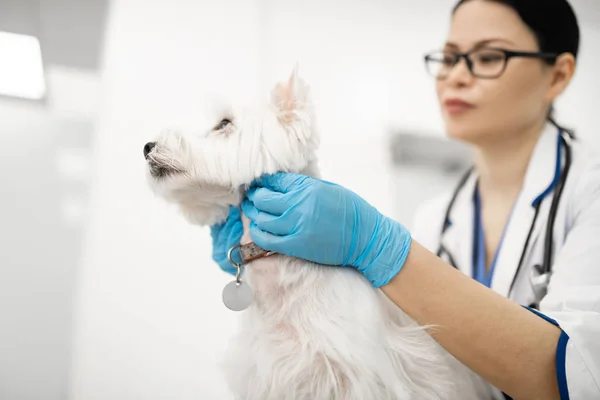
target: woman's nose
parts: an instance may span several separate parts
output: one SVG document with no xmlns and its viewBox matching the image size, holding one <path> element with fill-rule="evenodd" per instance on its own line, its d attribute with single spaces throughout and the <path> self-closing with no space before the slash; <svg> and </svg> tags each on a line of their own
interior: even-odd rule
<svg viewBox="0 0 600 400">
<path fill-rule="evenodd" d="M 462 86 L 466 85 L 469 81 L 473 79 L 473 76 L 470 70 L 467 59 L 460 59 L 452 68 L 448 73 L 448 77 L 444 80 L 449 84 L 455 86 Z"/>
</svg>

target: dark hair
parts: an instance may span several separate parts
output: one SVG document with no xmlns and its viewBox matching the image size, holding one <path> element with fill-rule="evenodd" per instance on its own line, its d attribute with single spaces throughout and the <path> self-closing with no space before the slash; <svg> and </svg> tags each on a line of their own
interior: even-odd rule
<svg viewBox="0 0 600 400">
<path fill-rule="evenodd" d="M 523 22 L 529 27 L 536 37 L 540 52 L 559 54 L 570 53 L 577 59 L 580 41 L 580 32 L 577 18 L 573 9 L 567 0 L 488 0 L 506 5 L 514 9 L 518 14 Z M 551 106 L 548 115 L 549 122 L 573 136 L 573 132 L 560 126 L 553 118 L 553 106 Z M 453 13 L 463 4 L 472 0 L 460 0 L 454 8 Z M 556 60 L 550 59 L 545 61 L 552 65 Z"/>
</svg>

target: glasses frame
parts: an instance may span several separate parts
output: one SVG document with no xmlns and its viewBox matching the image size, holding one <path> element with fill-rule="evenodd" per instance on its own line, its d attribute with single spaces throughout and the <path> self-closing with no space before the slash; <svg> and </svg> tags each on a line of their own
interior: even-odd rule
<svg viewBox="0 0 600 400">
<path fill-rule="evenodd" d="M 451 68 L 449 69 L 448 74 L 442 77 L 431 74 L 428 64 L 430 61 L 434 61 L 433 56 L 437 54 L 446 52 L 442 50 L 428 53 L 424 56 L 424 60 L 427 71 L 438 80 L 442 80 L 447 78 L 453 68 L 464 58 L 466 62 L 469 71 L 472 76 L 481 79 L 497 79 L 504 73 L 507 67 L 509 60 L 516 57 L 534 58 L 549 61 L 555 61 L 559 55 L 554 53 L 521 51 L 513 51 L 500 48 L 490 47 L 481 47 L 483 48 L 474 49 L 464 53 L 448 52 L 454 55 L 454 60 Z M 470 58 L 471 54 L 486 50 L 497 51 L 503 53 L 505 57 L 503 66 L 501 70 L 497 75 L 491 76 L 480 76 L 473 72 L 473 62 Z"/>
</svg>

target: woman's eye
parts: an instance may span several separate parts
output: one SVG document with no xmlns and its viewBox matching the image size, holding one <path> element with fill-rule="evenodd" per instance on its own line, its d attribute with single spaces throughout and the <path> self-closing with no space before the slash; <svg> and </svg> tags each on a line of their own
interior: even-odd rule
<svg viewBox="0 0 600 400">
<path fill-rule="evenodd" d="M 503 61 L 503 56 L 498 54 L 482 54 L 478 56 L 478 62 L 486 64 L 495 63 Z"/>
<path fill-rule="evenodd" d="M 445 56 L 442 60 L 442 65 L 449 67 L 453 66 L 455 62 L 455 58 L 450 56 Z"/>
<path fill-rule="evenodd" d="M 217 126 L 216 130 L 221 130 L 225 128 L 230 124 L 231 124 L 231 121 L 227 119 L 223 119 Z"/>
</svg>

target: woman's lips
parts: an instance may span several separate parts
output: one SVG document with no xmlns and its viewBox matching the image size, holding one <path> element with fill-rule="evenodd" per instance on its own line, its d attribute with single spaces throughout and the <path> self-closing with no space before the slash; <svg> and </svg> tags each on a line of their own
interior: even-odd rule
<svg viewBox="0 0 600 400">
<path fill-rule="evenodd" d="M 443 103 L 446 110 L 449 114 L 456 114 L 463 113 L 467 111 L 475 108 L 475 106 L 461 99 L 455 98 L 448 98 Z"/>
</svg>

